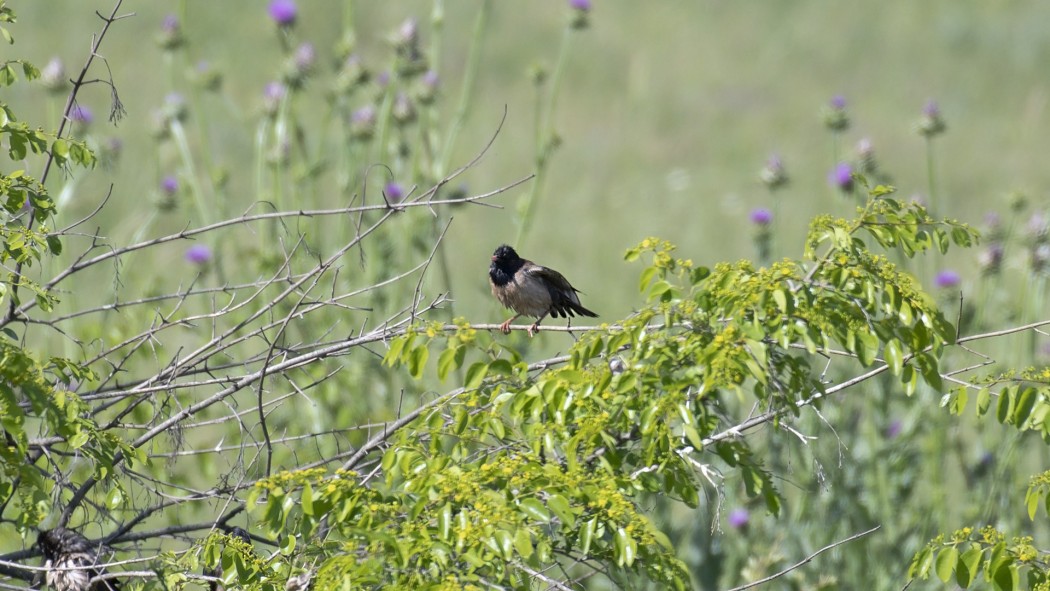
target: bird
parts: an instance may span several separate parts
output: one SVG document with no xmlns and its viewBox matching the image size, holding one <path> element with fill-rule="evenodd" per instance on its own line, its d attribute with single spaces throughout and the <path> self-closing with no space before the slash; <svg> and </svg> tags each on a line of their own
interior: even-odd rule
<svg viewBox="0 0 1050 591">
<path fill-rule="evenodd" d="M 520 257 L 512 247 L 504 244 L 496 248 L 491 258 L 489 277 L 492 294 L 506 307 L 514 311 L 515 315 L 500 325 L 501 332 L 509 334 L 511 322 L 523 315 L 537 317 L 537 321 L 528 328 L 528 333 L 531 338 L 538 328 L 540 322 L 547 316 L 568 318 L 576 314 L 589 317 L 598 317 L 596 313 L 582 306 L 577 295 L 579 291 L 573 287 L 563 275 L 556 271 Z"/>
<path fill-rule="evenodd" d="M 100 543 L 90 541 L 78 532 L 62 527 L 57 527 L 43 532 L 38 536 L 37 543 L 45 559 L 44 567 L 47 569 L 45 579 L 48 586 L 55 591 L 119 591 L 120 585 L 116 579 L 107 579 L 90 584 L 92 579 L 107 571 L 97 565 L 101 562 L 99 554 L 103 547 Z"/>
</svg>

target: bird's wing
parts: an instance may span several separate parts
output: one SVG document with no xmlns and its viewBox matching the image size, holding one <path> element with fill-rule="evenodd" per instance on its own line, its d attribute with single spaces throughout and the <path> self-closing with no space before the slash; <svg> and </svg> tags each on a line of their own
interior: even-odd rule
<svg viewBox="0 0 1050 591">
<path fill-rule="evenodd" d="M 523 271 L 529 275 L 535 277 L 544 281 L 548 288 L 553 291 L 556 290 L 562 293 L 571 294 L 577 291 L 568 281 L 565 277 L 555 270 L 536 264 L 531 264 L 523 266 Z"/>
</svg>

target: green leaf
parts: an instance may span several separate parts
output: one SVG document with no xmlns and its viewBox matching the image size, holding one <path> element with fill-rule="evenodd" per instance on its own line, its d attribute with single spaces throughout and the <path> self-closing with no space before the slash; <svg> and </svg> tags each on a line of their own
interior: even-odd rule
<svg viewBox="0 0 1050 591">
<path fill-rule="evenodd" d="M 1034 520 L 1038 507 L 1039 507 L 1042 494 L 1041 488 L 1029 487 L 1026 493 L 1025 502 L 1030 520 Z"/>
<path fill-rule="evenodd" d="M 123 503 L 123 491 L 119 487 L 115 486 L 108 492 L 106 503 L 107 507 L 112 510 L 117 508 Z"/>
<path fill-rule="evenodd" d="M 534 548 L 531 540 L 531 536 L 527 528 L 522 527 L 518 528 L 514 536 L 514 547 L 517 552 L 522 558 L 527 560 L 534 552 Z"/>
<path fill-rule="evenodd" d="M 996 587 L 1002 591 L 1015 591 L 1018 587 L 1018 579 L 1016 570 L 1014 566 L 1011 562 L 1005 561 L 991 574 Z"/>
<path fill-rule="evenodd" d="M 1023 426 L 1026 421 L 1029 417 L 1039 397 L 1038 391 L 1034 388 L 1030 387 L 1026 387 L 1020 394 L 1017 399 L 1013 414 L 1013 423 L 1019 427 Z"/>
<path fill-rule="evenodd" d="M 917 389 L 918 381 L 918 373 L 911 364 L 908 364 L 903 367 L 901 374 L 901 381 L 904 386 L 906 395 L 910 396 L 914 394 Z"/>
<path fill-rule="evenodd" d="M 550 519 L 550 513 L 541 501 L 535 498 L 526 498 L 520 500 L 518 504 L 519 509 L 528 517 L 539 522 L 548 522 Z"/>
<path fill-rule="evenodd" d="M 985 387 L 980 389 L 977 397 L 976 408 L 976 413 L 978 417 L 983 416 L 987 411 L 990 405 L 991 399 L 989 388 Z"/>
<path fill-rule="evenodd" d="M 935 572 L 942 582 L 947 583 L 952 577 L 953 571 L 958 560 L 958 550 L 953 546 L 942 549 L 937 555 L 935 563 Z"/>
<path fill-rule="evenodd" d="M 933 563 L 933 554 L 931 548 L 927 546 L 918 552 L 913 559 L 908 571 L 908 576 L 911 580 L 917 577 L 922 578 L 926 578 Z"/>
<path fill-rule="evenodd" d="M 656 267 L 648 267 L 641 273 L 639 281 L 639 293 L 645 293 L 656 274 L 658 270 Z"/>
<path fill-rule="evenodd" d="M 16 80 L 16 76 L 15 71 L 11 64 L 4 64 L 0 69 L 0 86 L 11 86 Z"/>
<path fill-rule="evenodd" d="M 31 81 L 36 79 L 40 77 L 40 73 L 39 69 L 32 64 L 28 62 L 23 62 L 22 64 L 24 76 L 27 81 Z"/>
<path fill-rule="evenodd" d="M 1012 402 L 1011 389 L 1010 387 L 1003 387 L 999 393 L 999 397 L 996 410 L 996 418 L 1001 424 L 1005 424 L 1010 418 L 1011 400 Z"/>
<path fill-rule="evenodd" d="M 487 373 L 489 368 L 488 364 L 483 362 L 476 362 L 469 367 L 466 373 L 464 385 L 465 389 L 469 390 L 478 388 L 481 384 Z"/>
<path fill-rule="evenodd" d="M 450 372 L 455 370 L 461 365 L 465 352 L 465 348 L 461 346 L 453 346 L 445 349 L 439 357 L 437 368 L 437 373 L 439 380 L 444 381 Z"/>
<path fill-rule="evenodd" d="M 898 316 L 902 324 L 907 325 L 911 325 L 914 319 L 912 310 L 909 304 L 905 301 L 901 303 L 900 307 L 898 310 Z"/>
<path fill-rule="evenodd" d="M 418 379 L 422 377 L 429 355 L 429 348 L 425 345 L 416 346 L 409 354 L 408 359 L 408 371 L 412 377 Z"/>
<path fill-rule="evenodd" d="M 856 352 L 861 363 L 865 367 L 869 366 L 874 362 L 878 349 L 879 341 L 877 335 L 867 330 L 862 330 L 856 333 Z"/>
<path fill-rule="evenodd" d="M 773 300 L 782 313 L 789 313 L 788 300 L 785 291 L 782 289 L 775 289 L 772 293 Z"/>
<path fill-rule="evenodd" d="M 303 487 L 300 499 L 302 510 L 304 515 L 312 516 L 314 513 L 314 503 L 312 487 L 309 482 L 306 482 Z"/>
<path fill-rule="evenodd" d="M 508 531 L 501 529 L 494 531 L 493 537 L 494 542 L 505 560 L 510 560 L 513 556 L 514 540 L 512 535 Z"/>
<path fill-rule="evenodd" d="M 956 583 L 961 587 L 965 589 L 974 581 L 980 566 L 980 562 L 983 555 L 983 549 L 978 545 L 974 544 L 966 551 L 961 556 L 956 565 Z"/>
<path fill-rule="evenodd" d="M 294 552 L 297 544 L 297 539 L 295 535 L 285 535 L 281 541 L 279 548 L 282 555 L 289 556 Z"/>
<path fill-rule="evenodd" d="M 579 547 L 583 555 L 589 554 L 591 545 L 597 528 L 597 517 L 584 522 L 579 532 Z"/>
<path fill-rule="evenodd" d="M 564 496 L 555 493 L 550 495 L 547 500 L 547 506 L 563 524 L 566 527 L 573 528 L 575 524 L 575 517 L 571 509 L 569 502 Z"/>
<path fill-rule="evenodd" d="M 84 430 L 78 430 L 72 437 L 68 438 L 67 442 L 69 446 L 75 449 L 79 449 L 86 444 L 89 438 L 89 433 Z"/>
<path fill-rule="evenodd" d="M 958 416 L 964 412 L 968 401 L 968 389 L 964 386 L 959 386 L 950 396 L 950 412 Z"/>
<path fill-rule="evenodd" d="M 513 364 L 508 359 L 497 359 L 489 363 L 488 371 L 497 374 L 507 376 L 513 376 Z"/>
<path fill-rule="evenodd" d="M 896 338 L 888 340 L 884 348 L 884 357 L 887 365 L 893 375 L 900 375 L 903 365 L 903 355 L 900 343 Z"/>
<path fill-rule="evenodd" d="M 637 554 L 637 542 L 627 532 L 625 528 L 621 527 L 616 530 L 614 538 L 614 550 L 617 561 L 617 565 L 623 567 L 630 567 L 636 558 Z"/>
<path fill-rule="evenodd" d="M 918 369 L 923 378 L 930 387 L 939 392 L 943 390 L 943 384 L 941 376 L 939 372 L 939 364 L 935 356 L 925 351 L 916 356 Z"/>
<path fill-rule="evenodd" d="M 409 340 L 409 335 L 402 335 L 402 336 L 395 338 L 390 341 L 389 349 L 384 357 L 383 362 L 386 366 L 393 367 L 401 360 L 401 355 L 405 347 Z"/>
<path fill-rule="evenodd" d="M 683 431 L 687 438 L 693 446 L 695 450 L 699 451 L 703 449 L 703 440 L 699 433 L 694 426 L 687 424 L 682 424 Z"/>
</svg>

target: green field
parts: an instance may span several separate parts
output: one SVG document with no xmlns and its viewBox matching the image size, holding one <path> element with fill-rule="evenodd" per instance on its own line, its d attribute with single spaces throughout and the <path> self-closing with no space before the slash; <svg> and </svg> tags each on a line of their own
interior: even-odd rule
<svg viewBox="0 0 1050 591">
<path fill-rule="evenodd" d="M 493 144 L 446 192 L 487 193 L 537 172 L 538 141 L 557 140 L 538 177 L 485 201 L 499 208 L 465 205 L 431 214 L 417 207 L 379 231 L 367 266 L 348 254 L 336 285 L 381 281 L 420 262 L 450 217 L 440 256 L 419 289 L 427 299 L 447 290 L 453 302 L 441 313 L 477 324 L 503 321 L 507 313 L 490 295 L 486 272 L 492 250 L 503 242 L 567 275 L 602 322 L 615 323 L 646 304 L 637 284 L 641 266 L 624 263 L 624 252 L 650 235 L 676 243 L 677 255 L 706 266 L 758 257 L 753 209 L 773 209 L 772 259 L 801 258 L 809 221 L 818 215 L 853 216 L 860 201 L 829 185 L 828 174 L 838 162 L 858 162 L 857 144 L 870 141 L 879 170 L 901 200 L 926 202 L 934 215 L 969 223 L 987 233 L 982 245 L 898 262 L 921 279 L 964 335 L 1047 318 L 1046 265 L 1035 264 L 1035 245 L 1044 243 L 1050 181 L 1050 78 L 1050 4 L 1036 1 L 735 2 L 727 1 L 594 2 L 586 28 L 569 28 L 570 10 L 563 1 L 299 2 L 299 20 L 287 35 L 274 29 L 264 2 L 182 2 L 128 2 L 108 32 L 89 78 L 110 79 L 127 115 L 115 125 L 107 120 L 113 96 L 107 83 L 87 85 L 77 100 L 95 116 L 72 130 L 102 154 L 104 162 L 91 170 L 52 171 L 47 186 L 59 205 L 54 227 L 66 226 L 108 203 L 82 229 L 116 247 L 249 213 L 376 204 L 390 180 L 419 193 Z M 897 381 L 883 380 L 793 424 L 818 440 L 802 442 L 768 426 L 752 440 L 777 475 L 786 510 L 778 520 L 745 495 L 737 474 L 693 509 L 657 497 L 642 503 L 667 530 L 700 589 L 722 589 L 760 578 L 876 522 L 884 527 L 867 545 L 837 548 L 768 588 L 901 589 L 910 557 L 934 536 L 971 523 L 992 524 L 1046 540 L 1046 520 L 1029 522 L 1020 509 L 1029 476 L 1047 468 L 1043 443 L 989 421 L 949 417 L 930 390 L 905 398 Z M 56 314 L 198 286 L 219 287 L 265 275 L 301 234 L 305 237 L 299 263 L 344 243 L 355 231 L 350 217 L 238 228 L 200 238 L 216 254 L 206 267 L 186 261 L 187 241 L 175 241 L 102 266 L 64 283 Z M 401 402 L 418 403 L 448 389 L 428 370 L 422 383 L 379 367 L 380 346 L 371 359 L 352 358 L 338 382 L 343 389 L 368 384 L 376 396 L 345 401 L 339 388 L 323 392 L 317 405 L 274 412 L 274 422 L 293 433 L 301 420 L 306 431 L 393 419 Z M 65 64 L 65 78 L 77 75 L 111 2 L 18 2 L 15 54 L 43 68 L 55 56 Z M 416 121 L 374 130 L 387 143 L 349 140 L 351 113 L 367 106 L 393 110 L 393 94 L 375 80 L 393 64 L 392 39 L 409 16 L 418 19 L 419 47 L 441 80 L 433 105 L 414 104 Z M 37 343 L 69 358 L 88 357 L 153 321 L 149 309 L 94 315 L 66 326 L 75 339 L 46 331 Z M 57 125 L 66 94 L 48 94 L 39 81 L 0 90 L 21 120 Z M 975 348 L 1014 368 L 1047 363 L 1050 336 L 1030 333 Z M 304 41 L 316 54 L 301 87 L 269 114 L 263 89 L 283 75 Z M 370 294 L 366 303 L 376 314 L 334 312 L 323 330 L 348 333 L 405 303 Z M 520 333 L 505 338 L 534 360 L 564 352 L 571 343 L 556 332 L 530 342 Z M 332 90 L 348 46 L 372 78 L 337 98 Z M 948 129 L 927 141 L 915 128 L 930 100 L 937 104 Z M 183 475 L 186 483 L 207 488 L 236 460 L 225 458 Z M 760 181 L 760 173 L 772 155 L 781 157 L 790 182 L 773 192 Z M 829 131 L 822 115 L 836 96 L 844 97 L 850 125 L 840 133 Z M 70 236 L 63 256 L 38 268 L 42 278 L 69 264 L 91 238 Z M 157 43 L 168 11 L 177 17 L 185 43 L 172 51 Z M 133 362 L 148 365 L 200 337 L 188 330 L 167 341 L 155 359 L 140 351 Z M 186 113 L 173 128 L 158 123 L 158 113 L 172 109 L 175 95 Z M 202 61 L 222 77 L 221 87 L 206 89 L 198 83 Z M 418 72 L 393 78 L 394 90 L 419 91 Z M 947 269 L 961 274 L 959 286 L 937 287 L 933 277 Z M 1001 268 L 987 269 L 988 248 L 1002 243 Z M 726 525 L 729 512 L 747 508 L 749 525 Z M 726 413 L 747 414 L 749 399 L 730 400 Z M 211 442 L 216 431 L 191 433 L 188 441 Z M 286 337 L 306 342 L 317 336 L 299 328 Z M 166 196 L 164 178 L 175 178 L 179 188 Z M 415 279 L 395 295 L 410 298 Z M 300 459 L 291 446 L 279 460 Z"/>
</svg>

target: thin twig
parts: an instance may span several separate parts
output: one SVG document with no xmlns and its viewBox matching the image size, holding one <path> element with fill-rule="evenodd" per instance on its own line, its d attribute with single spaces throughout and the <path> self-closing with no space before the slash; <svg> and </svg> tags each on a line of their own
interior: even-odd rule
<svg viewBox="0 0 1050 591">
<path fill-rule="evenodd" d="M 756 581 L 740 586 L 733 588 L 727 591 L 741 591 L 764 584 L 782 576 L 812 561 L 815 557 L 828 550 L 847 543 L 872 533 L 880 529 L 882 525 L 878 525 L 868 530 L 830 544 L 818 550 L 801 561 L 779 572 Z"/>
</svg>

